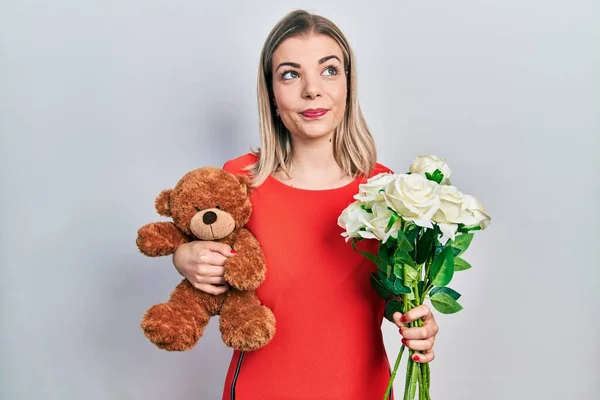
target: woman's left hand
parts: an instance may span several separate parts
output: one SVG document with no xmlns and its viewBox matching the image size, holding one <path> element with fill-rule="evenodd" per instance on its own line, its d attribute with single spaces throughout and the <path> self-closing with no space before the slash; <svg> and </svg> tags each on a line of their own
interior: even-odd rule
<svg viewBox="0 0 600 400">
<path fill-rule="evenodd" d="M 420 363 L 429 363 L 435 358 L 433 347 L 439 328 L 436 322 L 433 314 L 427 305 L 421 305 L 410 310 L 404 315 L 399 312 L 393 313 L 393 321 L 398 327 L 400 332 L 403 337 L 402 342 L 405 346 L 413 350 L 425 351 L 425 354 L 413 354 L 413 360 Z M 405 325 L 420 318 L 423 322 L 423 327 L 405 327 Z"/>
</svg>

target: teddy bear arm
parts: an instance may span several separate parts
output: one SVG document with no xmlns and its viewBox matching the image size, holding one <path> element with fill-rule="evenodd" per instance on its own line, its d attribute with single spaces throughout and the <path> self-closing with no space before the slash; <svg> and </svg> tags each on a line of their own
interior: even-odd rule
<svg viewBox="0 0 600 400">
<path fill-rule="evenodd" d="M 236 255 L 227 259 L 226 264 L 225 279 L 235 287 L 241 290 L 252 290 L 258 288 L 265 278 L 266 272 L 266 266 L 264 254 L 258 241 L 251 232 L 246 229 L 242 229 L 232 247 L 236 251 Z"/>
<path fill-rule="evenodd" d="M 144 254 L 150 257 L 166 256 L 174 253 L 177 248 L 182 244 L 188 241 L 184 234 L 171 222 L 157 222 L 147 224 L 138 230 L 138 234 L 136 243 L 140 251 Z"/>
<path fill-rule="evenodd" d="M 243 228 L 233 246 L 233 250 L 239 251 L 241 258 L 245 259 L 257 273 L 264 273 L 266 270 L 266 265 L 263 251 L 256 237 L 247 229 Z"/>
</svg>

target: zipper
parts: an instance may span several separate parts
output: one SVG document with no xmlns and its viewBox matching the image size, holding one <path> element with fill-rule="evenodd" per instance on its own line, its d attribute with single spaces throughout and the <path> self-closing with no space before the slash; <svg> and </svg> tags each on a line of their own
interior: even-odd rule
<svg viewBox="0 0 600 400">
<path fill-rule="evenodd" d="M 245 351 L 241 351 L 238 361 L 235 373 L 232 382 L 231 390 L 231 394 L 230 398 L 231 400 L 235 400 L 235 388 L 237 380 L 240 370 L 243 357 L 245 353 Z"/>
</svg>

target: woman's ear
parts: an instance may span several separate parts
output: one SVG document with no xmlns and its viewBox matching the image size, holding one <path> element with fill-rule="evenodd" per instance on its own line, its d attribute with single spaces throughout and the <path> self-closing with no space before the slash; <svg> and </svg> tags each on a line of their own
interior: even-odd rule
<svg viewBox="0 0 600 400">
<path fill-rule="evenodd" d="M 170 196 L 173 189 L 167 189 L 162 191 L 158 196 L 155 201 L 155 208 L 159 215 L 167 217 L 171 217 L 170 206 Z"/>
</svg>

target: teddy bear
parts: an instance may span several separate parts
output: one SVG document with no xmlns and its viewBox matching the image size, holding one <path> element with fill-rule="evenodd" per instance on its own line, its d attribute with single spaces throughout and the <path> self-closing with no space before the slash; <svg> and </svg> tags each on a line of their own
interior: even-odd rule
<svg viewBox="0 0 600 400">
<path fill-rule="evenodd" d="M 236 253 L 227 258 L 224 268 L 224 278 L 231 286 L 227 292 L 217 295 L 210 294 L 197 289 L 186 279 L 179 283 L 172 292 L 167 302 L 152 306 L 144 314 L 141 324 L 145 336 L 159 348 L 169 351 L 184 351 L 193 348 L 200 338 L 211 317 L 219 314 L 219 326 L 223 342 L 231 348 L 247 351 L 259 349 L 269 343 L 275 332 L 275 317 L 271 310 L 259 301 L 256 290 L 264 280 L 266 275 L 265 257 L 257 239 L 245 226 L 252 213 L 250 177 L 243 175 L 236 175 L 217 167 L 203 167 L 187 172 L 177 183 L 174 188 L 162 190 L 155 200 L 155 209 L 160 216 L 170 217 L 173 221 L 148 223 L 139 229 L 136 241 L 137 246 L 144 255 L 151 257 L 172 255 L 180 244 L 196 240 L 214 241 L 228 244 Z"/>
</svg>

